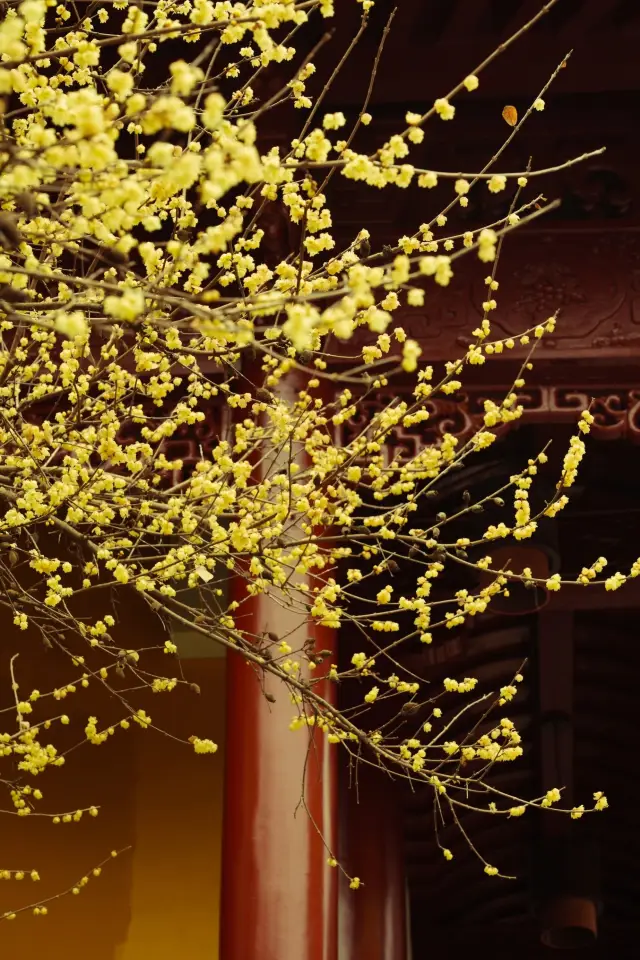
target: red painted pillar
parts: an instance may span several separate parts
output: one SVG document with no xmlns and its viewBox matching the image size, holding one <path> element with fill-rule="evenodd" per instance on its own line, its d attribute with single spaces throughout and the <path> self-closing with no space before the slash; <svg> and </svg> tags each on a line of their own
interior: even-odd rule
<svg viewBox="0 0 640 960">
<path fill-rule="evenodd" d="M 356 890 L 349 889 L 348 881 L 341 883 L 340 898 L 340 960 L 407 960 L 407 923 L 402 821 L 397 782 L 392 782 L 385 773 L 363 763 L 358 765 L 341 799 L 346 808 L 345 864 L 350 875 L 359 877 L 364 885 Z"/>
<path fill-rule="evenodd" d="M 255 672 L 239 655 L 229 654 L 227 671 L 227 730 L 221 914 L 221 959 L 226 960 L 337 960 L 337 870 L 330 868 L 320 834 L 324 835 L 332 851 L 336 849 L 337 784 L 336 779 L 336 751 L 320 732 L 314 732 L 310 747 L 308 730 L 289 731 L 289 725 L 295 711 L 285 686 L 267 675 L 263 689 Z M 269 631 L 285 637 L 294 650 L 308 633 L 299 626 L 300 614 L 292 614 L 263 596 L 244 601 L 236 616 L 237 628 L 251 636 Z M 276 702 L 268 702 L 262 690 L 270 693 Z M 300 803 L 303 790 L 309 814 Z M 244 592 L 241 580 L 235 588 Z M 323 636 L 322 647 L 329 646 Z"/>
</svg>

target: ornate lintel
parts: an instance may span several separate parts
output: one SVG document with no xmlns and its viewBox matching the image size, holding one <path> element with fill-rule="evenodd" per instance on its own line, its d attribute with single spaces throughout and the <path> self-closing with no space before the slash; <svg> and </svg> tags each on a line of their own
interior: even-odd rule
<svg viewBox="0 0 640 960">
<path fill-rule="evenodd" d="M 499 435 L 524 424 L 543 424 L 576 423 L 581 411 L 589 407 L 594 417 L 591 435 L 598 440 L 627 440 L 640 444 L 640 386 L 602 387 L 577 383 L 571 386 L 533 386 L 517 391 L 518 401 L 525 410 L 520 419 L 498 429 Z M 389 462 L 396 457 L 405 460 L 413 458 L 424 448 L 440 441 L 447 432 L 462 441 L 467 440 L 478 430 L 483 428 L 484 406 L 487 399 L 499 405 L 509 391 L 507 386 L 476 386 L 450 397 L 436 396 L 424 402 L 430 418 L 408 429 L 398 425 L 391 432 L 384 447 L 385 459 Z M 205 422 L 192 427 L 184 426 L 179 434 L 166 441 L 164 451 L 169 460 L 182 460 L 182 468 L 173 474 L 172 483 L 178 483 L 199 461 L 209 459 L 221 440 L 228 438 L 231 423 L 224 413 L 225 405 L 218 402 L 210 405 Z M 336 429 L 335 442 L 345 446 L 367 428 L 377 414 L 399 399 L 413 400 L 410 387 L 401 385 L 382 390 L 374 397 L 363 398 L 356 402 L 357 414 Z"/>
<path fill-rule="evenodd" d="M 573 386 L 536 386 L 517 391 L 518 402 L 525 409 L 521 418 L 499 428 L 498 434 L 523 424 L 539 423 L 547 424 L 576 422 L 581 411 L 590 408 L 594 421 L 591 432 L 595 439 L 610 440 L 626 439 L 640 444 L 640 387 L 634 386 L 596 388 L 577 384 Z M 430 418 L 415 426 L 406 429 L 400 425 L 393 429 L 385 445 L 385 456 L 388 462 L 396 457 L 404 460 L 413 458 L 424 448 L 439 441 L 448 432 L 463 442 L 483 427 L 485 401 L 501 402 L 509 391 L 509 387 L 473 387 L 452 397 L 434 396 L 424 403 Z M 402 387 L 378 392 L 376 397 L 359 400 L 356 416 L 339 428 L 336 442 L 345 445 L 359 435 L 380 411 L 400 399 L 413 399 L 409 388 L 403 395 Z"/>
</svg>

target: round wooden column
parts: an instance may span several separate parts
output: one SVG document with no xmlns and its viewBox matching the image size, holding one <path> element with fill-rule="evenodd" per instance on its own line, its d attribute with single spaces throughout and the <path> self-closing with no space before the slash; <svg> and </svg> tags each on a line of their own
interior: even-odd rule
<svg viewBox="0 0 640 960">
<path fill-rule="evenodd" d="M 337 960 L 337 871 L 328 866 L 321 833 L 333 851 L 337 845 L 337 807 L 336 748 L 327 744 L 324 735 L 315 732 L 310 746 L 308 730 L 289 731 L 289 725 L 296 711 L 283 684 L 267 676 L 264 685 L 241 657 L 230 652 L 227 670 L 227 728 L 221 914 L 221 957 L 225 960 Z M 243 602 L 235 620 L 239 629 L 251 636 L 268 630 L 285 637 L 295 650 L 307 634 L 299 618 L 263 596 Z M 270 704 L 263 693 L 269 692 L 276 701 Z M 300 803 L 303 793 L 309 811 Z M 323 635 L 322 648 L 331 644 Z M 245 591 L 240 580 L 235 590 Z"/>
<path fill-rule="evenodd" d="M 345 863 L 351 876 L 358 876 L 364 884 L 357 890 L 349 890 L 348 881 L 341 884 L 340 897 L 340 960 L 407 960 L 407 924 L 402 821 L 397 786 L 385 773 L 361 763 L 347 785 L 347 777 L 341 778 L 341 801 L 346 807 Z"/>
</svg>

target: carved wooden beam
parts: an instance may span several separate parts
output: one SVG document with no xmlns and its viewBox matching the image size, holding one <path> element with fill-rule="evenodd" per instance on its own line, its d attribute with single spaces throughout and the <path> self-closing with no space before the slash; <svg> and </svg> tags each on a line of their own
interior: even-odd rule
<svg viewBox="0 0 640 960">
<path fill-rule="evenodd" d="M 519 401 L 525 409 L 521 419 L 500 428 L 500 435 L 519 425 L 535 423 L 547 425 L 576 423 L 581 411 L 590 406 L 595 419 L 591 432 L 595 439 L 610 440 L 626 439 L 640 444 L 640 389 L 630 386 L 613 389 L 607 388 L 581 387 L 577 385 L 570 387 L 542 386 L 525 389 L 518 394 Z M 455 397 L 435 397 L 427 402 L 426 407 L 430 414 L 429 419 L 417 428 L 406 429 L 399 425 L 389 436 L 385 446 L 388 459 L 398 456 L 404 459 L 415 457 L 423 448 L 441 440 L 445 433 L 453 434 L 461 441 L 466 440 L 482 427 L 485 401 L 490 400 L 498 404 L 504 399 L 509 387 L 472 387 Z M 402 386 L 396 386 L 359 402 L 356 416 L 338 429 L 336 438 L 337 444 L 346 445 L 382 410 L 393 400 L 403 396 Z M 412 394 L 407 390 L 405 395 L 408 401 Z"/>
</svg>

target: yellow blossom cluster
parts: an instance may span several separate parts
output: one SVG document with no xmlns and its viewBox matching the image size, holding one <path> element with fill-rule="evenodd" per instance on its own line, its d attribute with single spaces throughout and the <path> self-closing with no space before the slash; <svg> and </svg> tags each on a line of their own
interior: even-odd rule
<svg viewBox="0 0 640 960">
<path fill-rule="evenodd" d="M 449 721 L 401 659 L 413 638 L 427 645 L 482 614 L 513 579 L 535 579 L 494 568 L 486 546 L 495 540 L 530 538 L 542 518 L 556 516 L 568 502 L 595 416 L 585 410 L 566 455 L 556 494 L 541 506 L 532 495 L 542 451 L 493 493 L 513 495 L 512 515 L 471 528 L 484 503 L 465 502 L 455 514 L 431 516 L 430 499 L 445 480 L 525 413 L 520 398 L 535 344 L 556 326 L 553 316 L 514 337 L 495 336 L 490 319 L 500 309 L 497 271 L 503 239 L 538 214 L 539 198 L 519 195 L 541 171 L 500 170 L 501 148 L 481 172 L 420 169 L 415 158 L 431 119 L 455 127 L 457 99 L 478 89 L 480 68 L 420 110 L 406 113 L 405 126 L 364 152 L 357 133 L 373 123 L 368 99 L 360 111 L 328 110 L 315 63 L 292 42 L 310 20 L 342 15 L 333 0 L 161 0 L 154 4 L 58 5 L 47 0 L 22 0 L 7 5 L 0 31 L 0 570 L 14 651 L 53 648 L 70 670 L 68 682 L 47 691 L 20 692 L 20 660 L 11 659 L 13 704 L 0 739 L 0 755 L 25 778 L 7 792 L 9 811 L 27 818 L 43 795 L 30 781 L 66 761 L 51 732 L 74 727 L 60 701 L 104 690 L 123 707 L 120 719 L 103 721 L 89 702 L 79 740 L 98 747 L 131 727 L 154 732 L 145 697 L 192 686 L 173 665 L 181 650 L 172 630 L 185 625 L 245 657 L 254 670 L 284 683 L 296 711 L 290 727 L 353 751 L 366 742 L 386 766 L 427 783 L 452 806 L 465 783 L 460 764 L 517 759 L 520 737 L 507 719 L 473 741 L 449 732 Z M 486 301 L 469 346 L 438 371 L 406 321 L 428 308 L 430 292 L 455 284 L 456 261 L 465 254 L 488 266 Z M 478 429 L 466 440 L 445 432 L 408 454 L 396 441 L 409 430 L 429 430 L 435 397 L 456 398 L 468 369 L 511 350 L 523 366 L 502 401 L 486 399 Z M 345 241 L 330 197 L 335 175 L 376 191 L 421 188 L 432 208 L 424 221 L 382 248 L 365 226 Z M 414 726 L 403 741 L 338 708 L 324 696 L 327 682 L 361 686 L 360 701 Z M 466 206 L 480 183 L 488 192 L 512 194 L 511 212 L 500 220 L 459 234 L 451 231 L 452 210 Z M 246 634 L 244 611 L 261 596 L 287 610 L 312 639 Z M 344 670 L 314 643 L 317 632 L 347 627 L 359 641 Z M 153 637 L 119 644 L 118 629 L 134 603 L 143 605 Z M 446 576 L 453 563 L 481 572 L 485 578 L 447 595 Z M 400 377 L 410 389 L 362 417 L 362 397 L 392 389 Z M 296 134 L 274 140 L 270 111 L 289 106 Z M 477 695 L 475 678 L 445 679 L 443 694 Z M 95 806 L 50 815 L 53 823 L 72 823 L 99 810 Z M 611 573 L 604 585 L 612 591 L 640 573 L 640 559 L 628 573 Z M 548 796 L 539 801 L 510 800 L 509 816 L 552 803 Z M 187 741 L 196 754 L 215 754 L 217 744 L 195 734 Z M 580 584 L 600 583 L 603 558 L 581 571 Z M 492 693 L 496 706 L 514 698 L 520 678 Z M 450 533 L 452 519 L 469 522 L 469 536 Z M 359 0 L 364 30 L 374 0 Z M 449 184 L 451 196 L 442 208 L 436 195 Z M 543 109 L 547 85 L 528 111 Z M 545 582 L 549 591 L 563 586 L 556 573 Z"/>
</svg>

